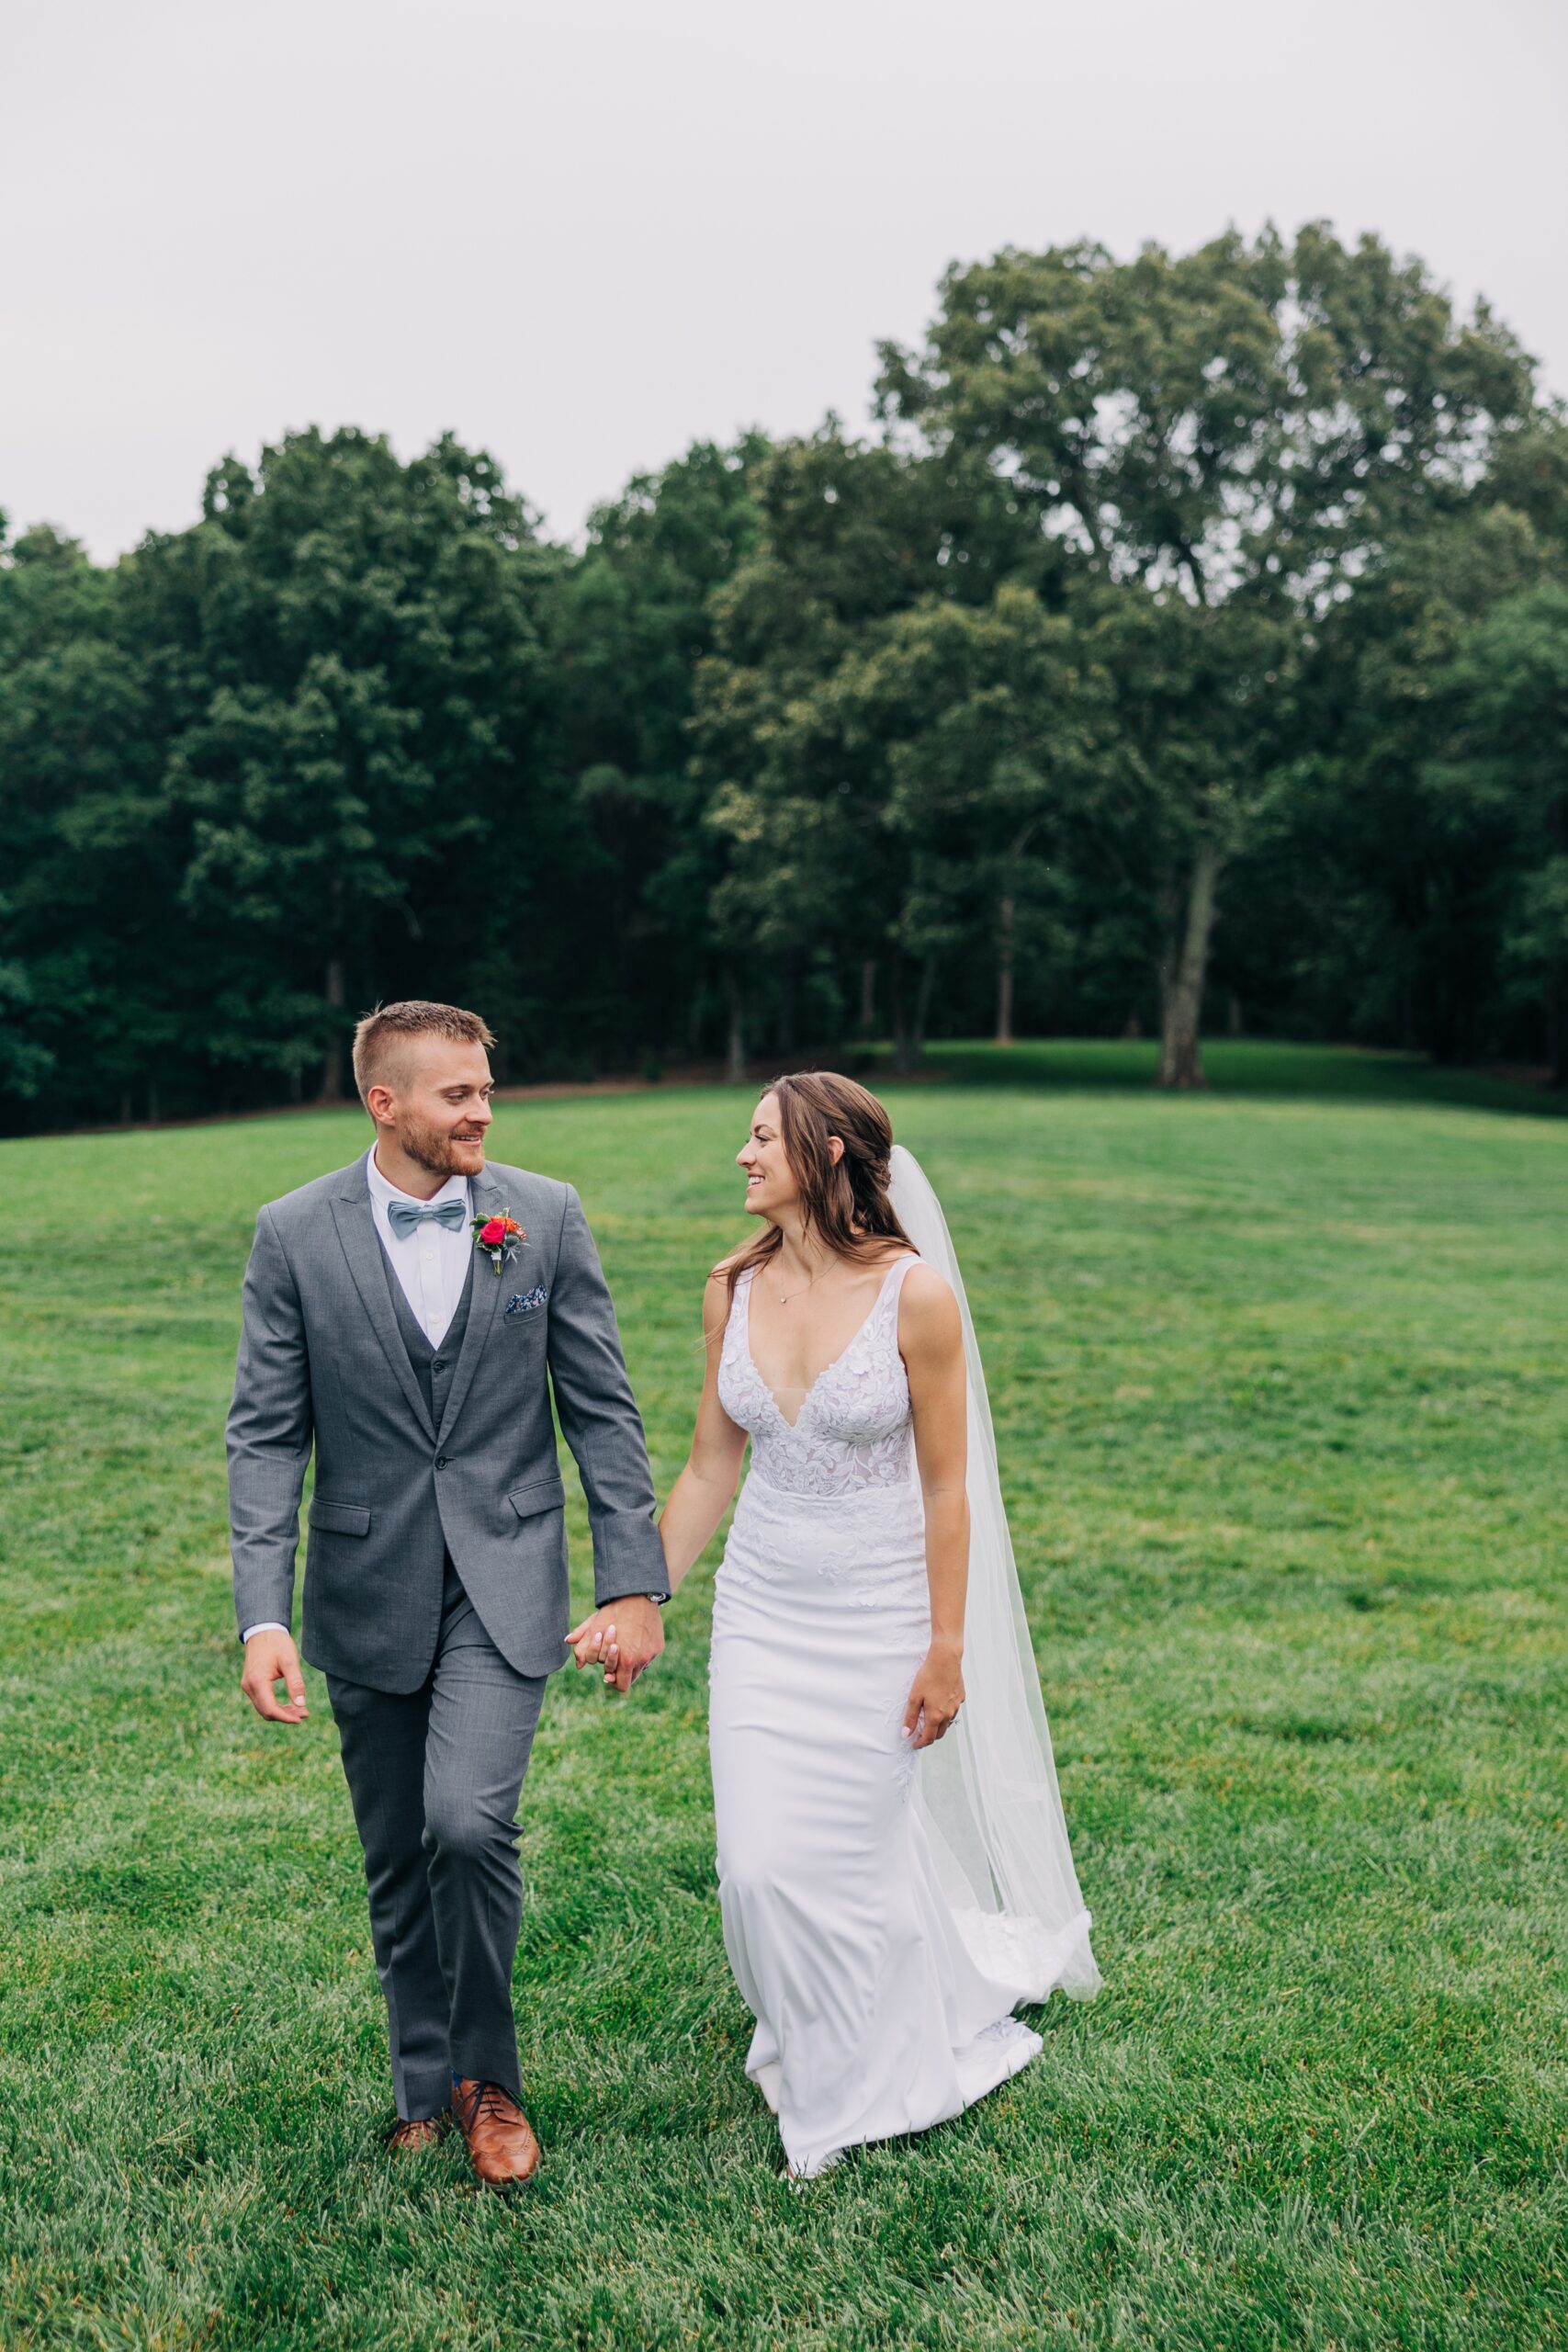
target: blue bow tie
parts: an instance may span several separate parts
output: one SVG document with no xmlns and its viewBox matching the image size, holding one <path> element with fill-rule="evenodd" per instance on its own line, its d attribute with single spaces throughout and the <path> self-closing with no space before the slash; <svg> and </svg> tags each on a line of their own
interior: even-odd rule
<svg viewBox="0 0 1568 2352">
<path fill-rule="evenodd" d="M 462 1201 L 453 1197 L 436 1205 L 416 1206 L 398 1200 L 388 1204 L 388 1217 L 392 1232 L 400 1238 L 405 1238 L 423 1223 L 433 1222 L 453 1231 L 460 1231 L 469 1220 L 468 1209 Z"/>
</svg>

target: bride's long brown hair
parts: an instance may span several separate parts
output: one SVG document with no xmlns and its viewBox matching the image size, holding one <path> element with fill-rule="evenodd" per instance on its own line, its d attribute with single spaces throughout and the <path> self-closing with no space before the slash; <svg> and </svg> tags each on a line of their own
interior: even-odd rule
<svg viewBox="0 0 1568 2352">
<path fill-rule="evenodd" d="M 760 1091 L 778 1098 L 784 1151 L 797 1185 L 804 1222 L 836 1255 L 873 1262 L 894 1246 L 914 1250 L 887 1198 L 893 1127 L 882 1102 L 856 1081 L 833 1072 L 805 1072 L 776 1078 Z M 731 1301 L 740 1273 L 771 1261 L 783 1246 L 783 1231 L 775 1225 L 736 1254 L 723 1268 Z M 835 1163 L 829 1141 L 835 1135 L 842 1139 L 843 1152 Z"/>
</svg>

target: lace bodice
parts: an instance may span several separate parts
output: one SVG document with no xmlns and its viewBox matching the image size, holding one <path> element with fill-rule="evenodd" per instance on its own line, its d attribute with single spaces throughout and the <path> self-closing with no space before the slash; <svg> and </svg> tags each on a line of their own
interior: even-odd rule
<svg viewBox="0 0 1568 2352">
<path fill-rule="evenodd" d="M 912 1422 L 908 1378 L 897 1344 L 897 1307 L 904 1278 L 916 1259 L 902 1258 L 890 1268 L 870 1313 L 840 1354 L 825 1368 L 804 1396 L 795 1423 L 790 1425 L 755 1365 L 749 1337 L 750 1295 L 755 1269 L 749 1269 L 738 1279 L 725 1333 L 718 1376 L 718 1396 L 728 1416 L 751 1436 L 751 1476 L 780 1492 L 828 1497 L 906 1484 L 913 1476 Z"/>
</svg>

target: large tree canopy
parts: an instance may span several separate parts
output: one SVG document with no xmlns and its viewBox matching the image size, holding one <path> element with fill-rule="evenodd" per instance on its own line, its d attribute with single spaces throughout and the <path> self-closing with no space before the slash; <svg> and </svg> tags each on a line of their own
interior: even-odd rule
<svg viewBox="0 0 1568 2352">
<path fill-rule="evenodd" d="M 1162 1027 L 1165 1081 L 1200 1083 L 1205 1018 L 1547 1063 L 1568 1081 L 1568 799 L 1562 794 L 1568 424 L 1484 306 L 1463 321 L 1424 266 L 1319 226 L 1120 258 L 1093 244 L 998 255 L 950 272 L 921 345 L 883 350 L 874 430 L 694 447 L 596 512 L 581 549 L 549 545 L 491 460 L 446 438 L 408 461 L 370 433 L 305 431 L 209 475 L 199 521 L 101 567 L 54 529 L 0 534 L 0 1115 L 13 1127 L 339 1094 L 352 1020 L 375 1000 L 417 992 L 479 1004 L 501 1033 L 503 1076 L 562 1076 L 693 1057 L 891 1045 L 910 1068 L 930 1035 Z"/>
<path fill-rule="evenodd" d="M 1277 685 L 1317 619 L 1395 537 L 1461 507 L 1532 413 L 1531 370 L 1511 337 L 1482 309 L 1465 324 L 1424 269 L 1366 237 L 1352 251 L 1317 224 L 1288 245 L 1269 231 L 1250 244 L 1233 232 L 1183 257 L 1152 245 L 1126 263 L 1090 244 L 998 258 L 949 273 L 928 343 L 918 354 L 884 348 L 882 413 L 919 448 L 979 460 L 1034 510 L 1042 534 L 1067 548 L 1100 590 L 1135 588 L 1172 610 L 1174 628 L 1194 648 L 1189 692 L 1145 696 L 1134 664 L 1124 696 L 1171 860 L 1154 886 L 1167 920 L 1161 958 L 1167 1083 L 1199 1080 L 1198 1029 L 1221 874 L 1241 847 L 1282 746 L 1270 723 L 1284 705 Z M 1174 612 L 1182 600 L 1201 609 L 1245 608 L 1196 629 Z M 1208 740 L 1213 761 L 1191 756 Z"/>
</svg>

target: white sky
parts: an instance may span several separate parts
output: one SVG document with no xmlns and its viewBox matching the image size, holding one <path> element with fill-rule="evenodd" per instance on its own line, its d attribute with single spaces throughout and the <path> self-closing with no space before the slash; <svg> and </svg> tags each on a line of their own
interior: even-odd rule
<svg viewBox="0 0 1568 2352">
<path fill-rule="evenodd" d="M 877 337 L 917 337 L 948 261 L 1090 235 L 1124 253 L 1150 236 L 1182 250 L 1224 229 L 1326 217 L 1347 236 L 1369 228 L 1427 260 L 1467 304 L 1481 290 L 1567 391 L 1568 9 L 1555 0 L 0 0 L 0 503 L 14 524 L 54 520 L 104 556 L 195 516 L 209 465 L 307 423 L 385 430 L 406 457 L 446 427 L 491 450 L 558 535 L 577 535 L 591 504 L 698 437 L 809 429 L 829 407 L 863 422 Z"/>
</svg>

